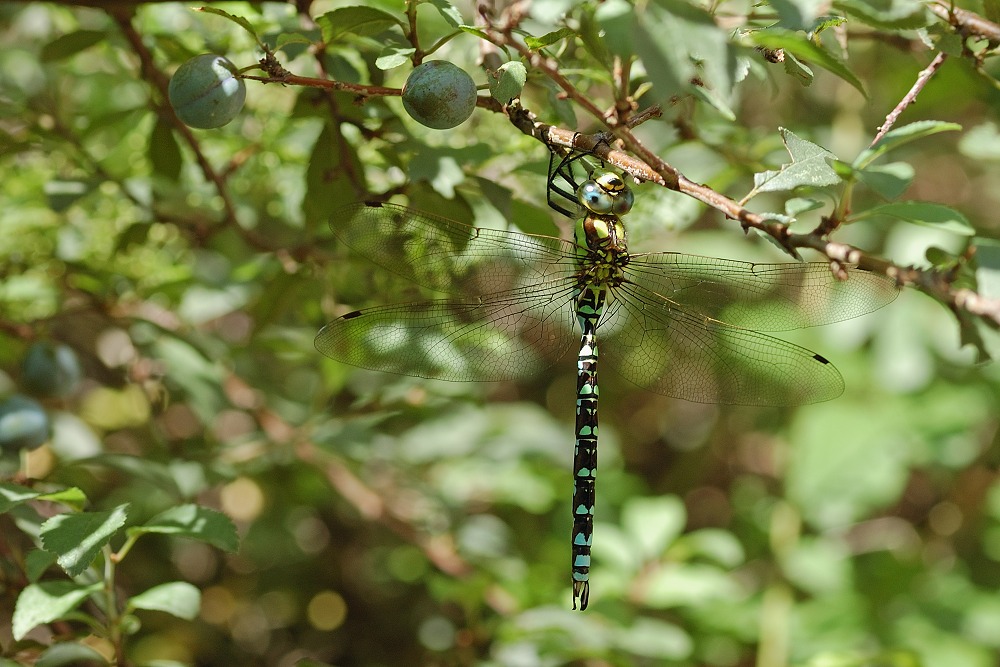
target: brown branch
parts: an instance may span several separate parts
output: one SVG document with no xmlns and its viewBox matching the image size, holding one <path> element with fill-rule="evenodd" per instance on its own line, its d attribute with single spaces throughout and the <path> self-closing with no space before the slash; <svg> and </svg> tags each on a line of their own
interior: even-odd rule
<svg viewBox="0 0 1000 667">
<path fill-rule="evenodd" d="M 937 0 L 926 5 L 930 11 L 952 26 L 963 35 L 979 37 L 986 39 L 992 42 L 1000 42 L 1000 25 L 993 22 L 973 12 L 955 7 L 949 2 L 945 2 Z"/>
<path fill-rule="evenodd" d="M 659 159 L 657 168 L 623 151 L 611 148 L 606 134 L 587 135 L 559 128 L 537 121 L 532 113 L 518 106 L 511 106 L 507 111 L 513 125 L 524 133 L 544 143 L 583 152 L 587 152 L 642 181 L 649 181 L 692 197 L 721 212 L 728 218 L 739 221 L 744 229 L 753 228 L 772 237 L 794 257 L 799 258 L 798 249 L 808 248 L 825 255 L 836 267 L 849 264 L 893 278 L 900 286 L 914 287 L 952 308 L 986 318 L 1000 326 L 1000 299 L 991 299 L 965 289 L 952 289 L 951 272 L 900 266 L 852 246 L 827 240 L 821 233 L 792 233 L 786 224 L 770 219 L 748 210 L 739 203 L 705 185 L 690 180 L 675 168 Z M 617 128 L 615 132 L 629 148 L 639 143 L 627 128 Z"/>
<path fill-rule="evenodd" d="M 911 104 L 915 102 L 917 96 L 948 57 L 944 52 L 939 52 L 927 67 L 921 71 L 912 87 L 891 112 L 887 115 L 884 123 L 880 126 L 876 135 L 869 146 L 871 147 L 878 143 L 891 129 L 903 111 Z"/>
</svg>

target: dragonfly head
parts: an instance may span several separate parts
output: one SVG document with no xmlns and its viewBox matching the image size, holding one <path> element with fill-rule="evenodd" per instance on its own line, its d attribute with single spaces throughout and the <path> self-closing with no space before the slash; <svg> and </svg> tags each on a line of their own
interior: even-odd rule
<svg viewBox="0 0 1000 667">
<path fill-rule="evenodd" d="M 577 197 L 581 205 L 585 207 L 589 212 L 599 215 L 613 215 L 618 216 L 626 214 L 631 209 L 634 202 L 634 196 L 631 190 L 619 174 L 609 171 L 598 170 L 592 173 L 590 178 L 579 186 L 577 190 Z"/>
</svg>

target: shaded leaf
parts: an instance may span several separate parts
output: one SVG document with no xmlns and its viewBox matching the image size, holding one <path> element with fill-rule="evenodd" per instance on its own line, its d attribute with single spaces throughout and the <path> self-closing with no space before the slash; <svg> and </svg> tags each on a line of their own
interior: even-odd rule
<svg viewBox="0 0 1000 667">
<path fill-rule="evenodd" d="M 972 236 L 975 231 L 968 219 L 960 212 L 950 207 L 932 202 L 914 201 L 907 201 L 881 205 L 860 213 L 854 220 L 876 216 L 886 216 L 906 221 L 915 224 L 932 227 L 961 235 Z"/>
<path fill-rule="evenodd" d="M 111 510 L 107 511 L 57 515 L 44 522 L 39 530 L 43 549 L 57 555 L 57 563 L 71 576 L 76 576 L 82 573 L 96 558 L 102 548 L 109 543 L 114 534 L 124 525 L 127 518 L 128 504 L 122 504 Z"/>
<path fill-rule="evenodd" d="M 94 649 L 83 643 L 61 641 L 47 648 L 39 657 L 33 667 L 89 667 L 93 665 L 109 665 L 107 659 Z M 158 665 L 158 667 L 171 667 L 167 665 Z"/>
<path fill-rule="evenodd" d="M 894 199 L 902 195 L 912 182 L 916 171 L 909 163 L 901 162 L 895 162 L 883 165 L 871 166 L 857 171 L 856 175 L 859 180 L 885 199 Z"/>
<path fill-rule="evenodd" d="M 264 46 L 252 24 L 244 17 L 234 15 L 216 7 L 208 6 L 197 7 L 197 11 L 209 13 L 225 18 L 239 25 L 249 33 L 259 45 Z"/>
<path fill-rule="evenodd" d="M 107 35 L 104 31 L 90 30 L 79 30 L 59 37 L 42 47 L 39 59 L 43 62 L 49 62 L 61 60 L 76 54 L 106 39 Z"/>
<path fill-rule="evenodd" d="M 653 498 L 638 498 L 628 501 L 623 510 L 621 523 L 624 529 L 630 536 L 634 544 L 639 545 L 642 560 L 657 559 L 682 532 L 686 521 L 686 512 L 683 504 L 676 496 L 666 496 Z"/>
<path fill-rule="evenodd" d="M 238 551 L 239 539 L 235 526 L 229 518 L 220 512 L 192 504 L 188 504 L 169 509 L 154 517 L 141 526 L 135 526 L 128 529 L 128 534 L 132 536 L 152 533 L 173 535 L 202 541 L 228 552 Z"/>
<path fill-rule="evenodd" d="M 992 239 L 977 238 L 974 242 L 975 252 L 976 279 L 978 292 L 983 296 L 991 298 L 1000 298 L 1000 241 Z"/>
<path fill-rule="evenodd" d="M 28 585 L 20 594 L 16 602 L 12 620 L 12 633 L 15 640 L 21 640 L 33 627 L 60 619 L 73 610 L 92 594 L 102 590 L 102 584 L 98 582 L 85 587 L 71 581 L 49 581 Z"/>
<path fill-rule="evenodd" d="M 450 26 L 457 28 L 465 23 L 460 11 L 452 3 L 447 0 L 430 0 L 431 3 Z"/>
<path fill-rule="evenodd" d="M 961 125 L 950 122 L 930 120 L 923 120 L 892 129 L 873 146 L 863 150 L 853 162 L 853 166 L 858 169 L 863 169 L 872 162 L 886 153 L 912 141 L 941 132 L 961 130 Z"/>
<path fill-rule="evenodd" d="M 154 125 L 152 129 L 149 141 L 149 156 L 154 173 L 171 181 L 177 181 L 181 171 L 182 159 L 180 148 L 177 142 L 170 124 L 160 117 Z"/>
<path fill-rule="evenodd" d="M 376 67 L 382 70 L 387 70 L 404 65 L 410 62 L 410 57 L 415 53 L 415 49 L 411 46 L 405 46 L 392 45 L 386 46 L 375 61 Z"/>
<path fill-rule="evenodd" d="M 404 27 L 402 20 L 384 11 L 372 7 L 352 6 L 338 8 L 319 16 L 316 20 L 322 31 L 323 40 L 327 43 L 334 43 L 347 34 L 352 34 L 360 36 L 368 36 L 375 35 L 395 26 Z"/>
<path fill-rule="evenodd" d="M 867 93 L 860 79 L 840 60 L 820 45 L 801 34 L 775 29 L 769 29 L 762 31 L 752 32 L 749 36 L 757 45 L 772 49 L 784 49 L 787 58 L 789 53 L 802 60 L 819 66 L 829 71 L 847 82 L 867 98 Z"/>
<path fill-rule="evenodd" d="M 128 607 L 133 610 L 138 609 L 162 611 L 177 617 L 189 620 L 194 619 L 199 611 L 201 598 L 199 589 L 189 583 L 176 581 L 158 585 L 130 598 L 128 602 Z"/>
<path fill-rule="evenodd" d="M 888 2 L 873 3 L 869 0 L 838 0 L 833 6 L 864 23 L 873 27 L 888 30 L 910 30 L 930 25 L 931 19 L 922 2 L 918 0 L 892 0 Z"/>
</svg>

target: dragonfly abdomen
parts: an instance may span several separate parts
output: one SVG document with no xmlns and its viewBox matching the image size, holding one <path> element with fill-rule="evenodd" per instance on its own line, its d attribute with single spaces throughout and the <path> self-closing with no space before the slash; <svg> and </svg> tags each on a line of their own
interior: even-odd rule
<svg viewBox="0 0 1000 667">
<path fill-rule="evenodd" d="M 573 524 L 572 535 L 572 566 L 573 608 L 579 600 L 581 610 L 586 609 L 589 601 L 589 575 L 594 514 L 598 432 L 598 403 L 599 391 L 597 379 L 598 350 L 596 336 L 597 324 L 605 303 L 606 289 L 602 286 L 583 286 L 577 298 L 577 316 L 582 330 L 581 343 L 578 358 L 578 378 L 576 420 L 576 442 L 574 452 Z"/>
</svg>

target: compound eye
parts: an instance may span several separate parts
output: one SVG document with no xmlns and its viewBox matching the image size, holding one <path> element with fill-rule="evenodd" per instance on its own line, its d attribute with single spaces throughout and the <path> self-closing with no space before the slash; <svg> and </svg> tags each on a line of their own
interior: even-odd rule
<svg viewBox="0 0 1000 667">
<path fill-rule="evenodd" d="M 612 206 L 612 211 L 614 214 L 619 216 L 624 215 L 630 211 L 634 203 L 634 195 L 631 189 L 626 188 L 615 197 Z"/>
<path fill-rule="evenodd" d="M 591 212 L 601 215 L 605 215 L 611 212 L 614 205 L 614 199 L 603 187 L 593 180 L 587 180 L 577 189 L 577 196 L 580 203 Z"/>
</svg>

